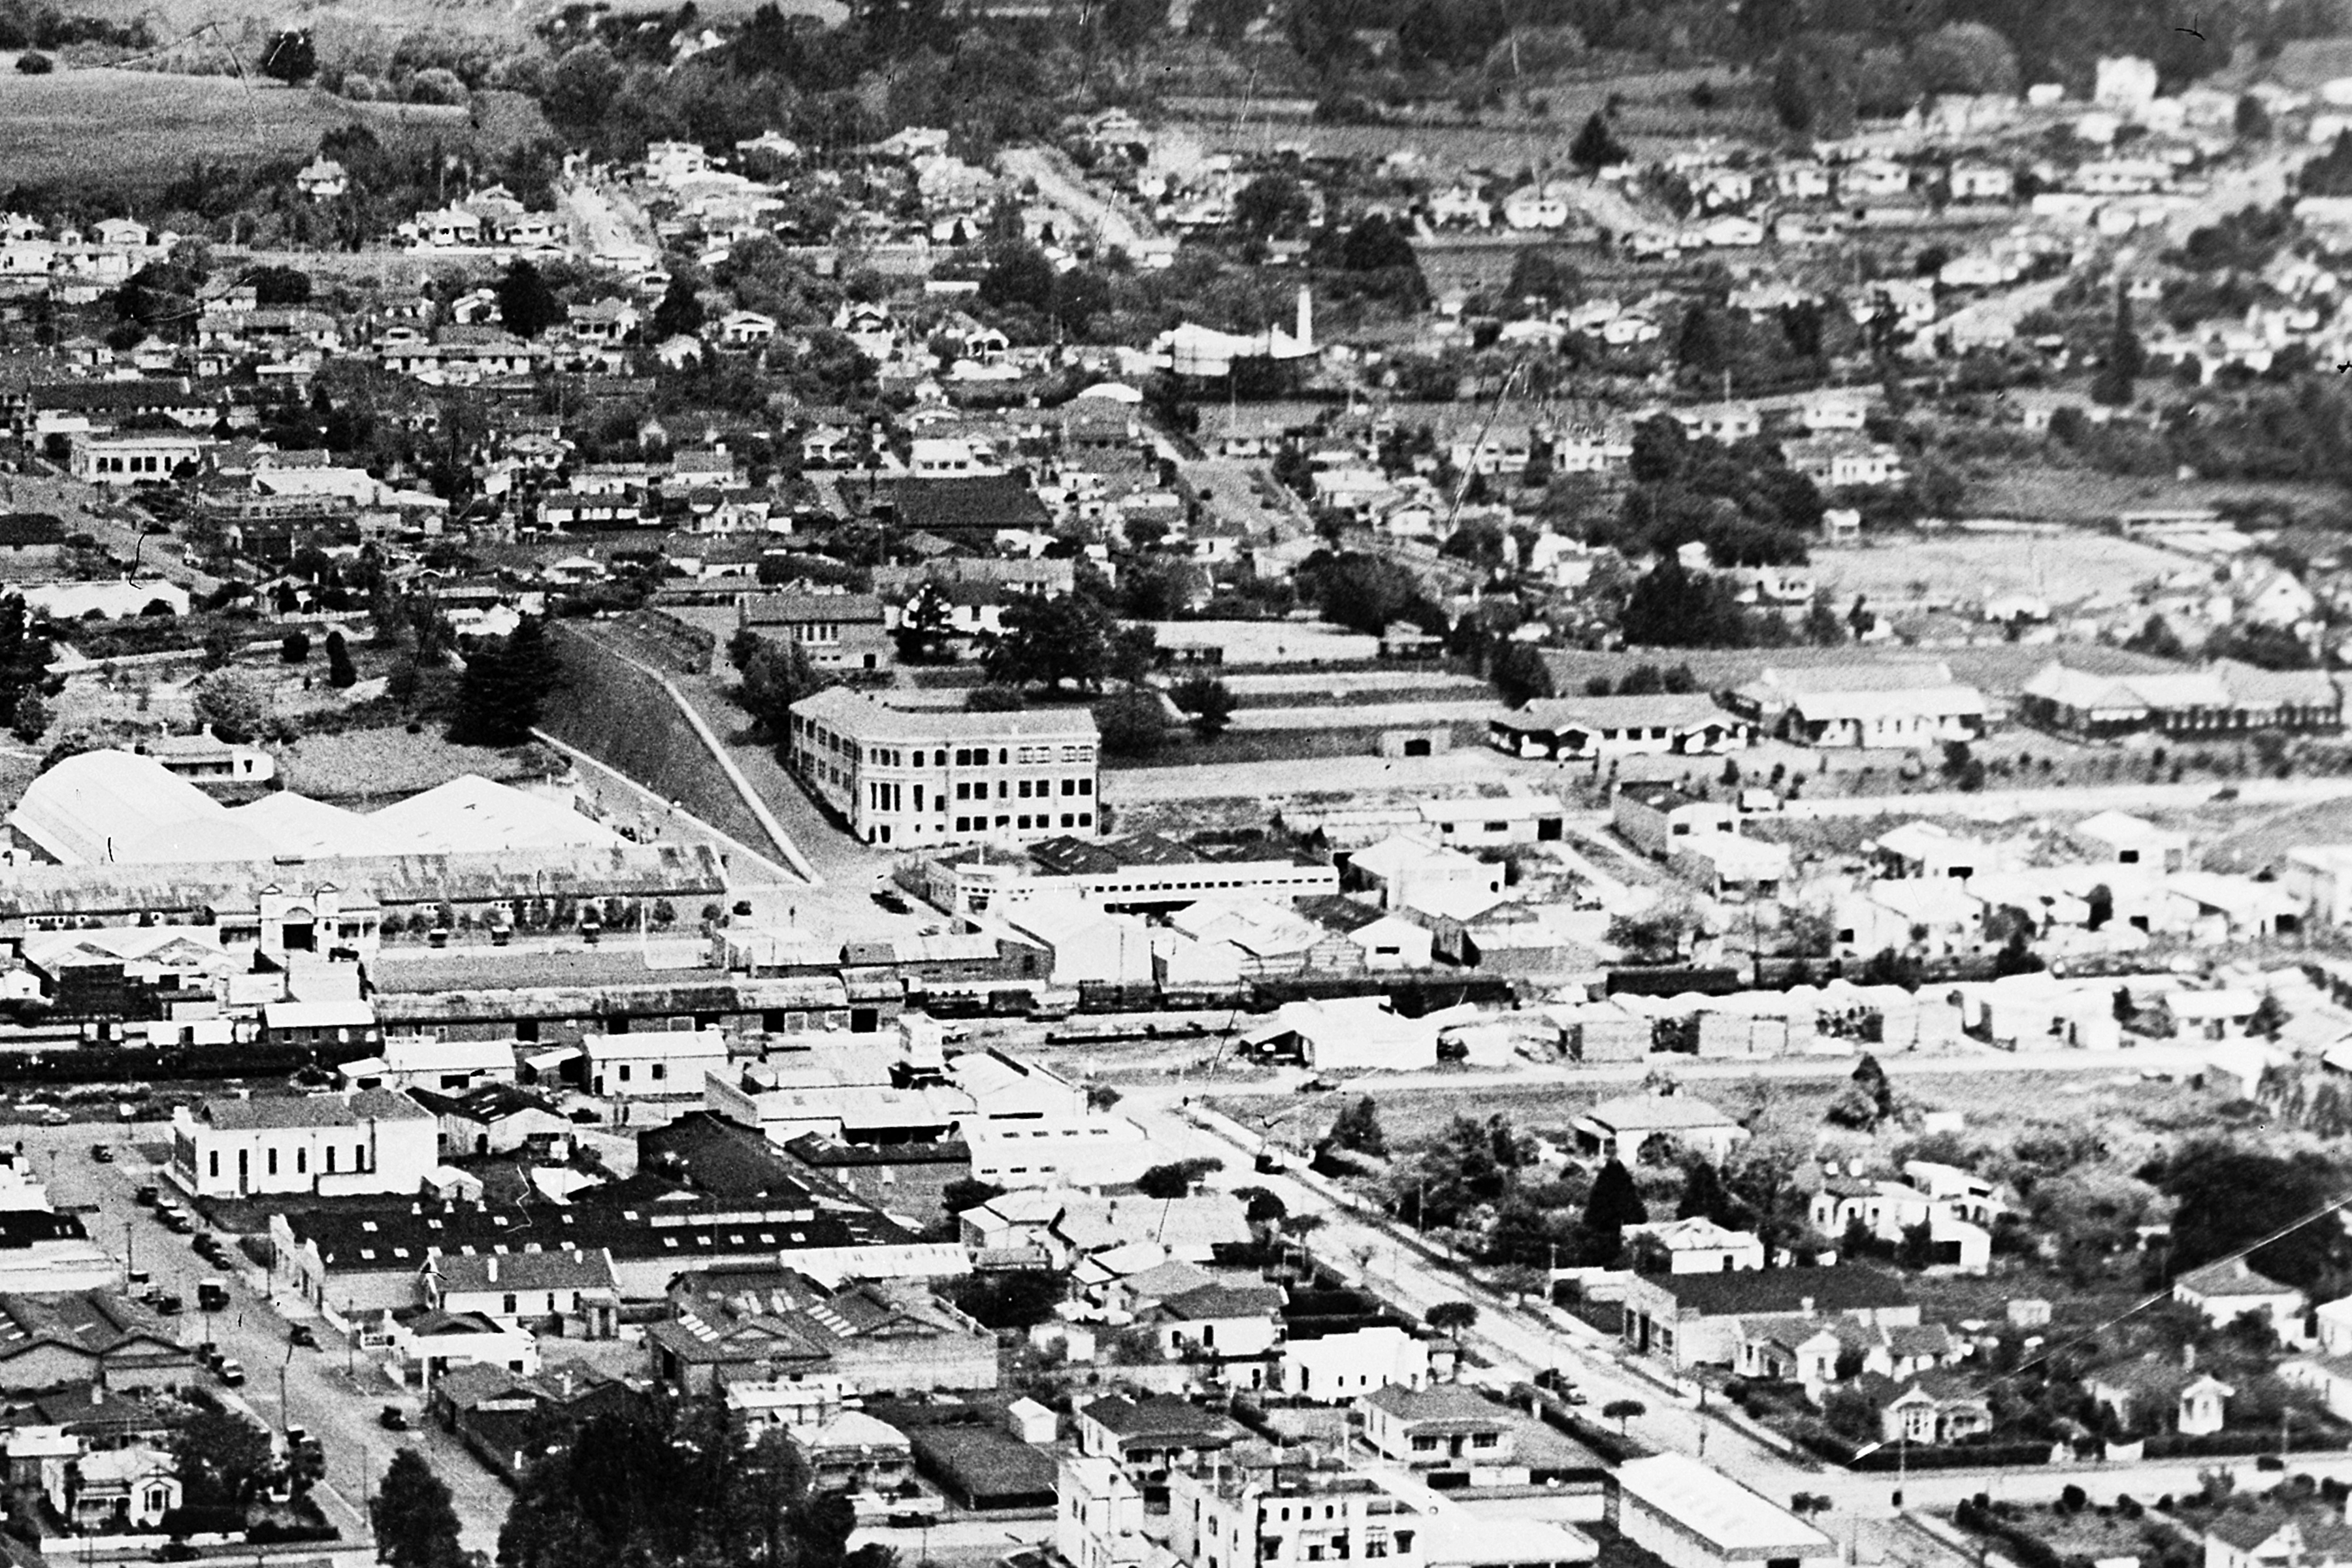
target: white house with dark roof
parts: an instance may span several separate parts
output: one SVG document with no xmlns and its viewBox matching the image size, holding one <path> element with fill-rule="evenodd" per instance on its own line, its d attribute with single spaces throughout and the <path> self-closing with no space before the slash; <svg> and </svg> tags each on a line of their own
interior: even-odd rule
<svg viewBox="0 0 2352 1568">
<path fill-rule="evenodd" d="M 2264 1277 L 2242 1258 L 2209 1264 L 2179 1276 L 2173 1282 L 2172 1300 L 2193 1308 L 2213 1326 L 2225 1328 L 2251 1313 L 2264 1319 L 2284 1343 L 2295 1344 L 2305 1342 L 2304 1319 L 2309 1301 L 2303 1290 Z"/>
</svg>

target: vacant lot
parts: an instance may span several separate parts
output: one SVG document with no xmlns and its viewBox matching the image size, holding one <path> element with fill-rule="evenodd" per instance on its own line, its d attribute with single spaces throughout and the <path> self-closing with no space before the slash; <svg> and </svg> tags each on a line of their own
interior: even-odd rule
<svg viewBox="0 0 2352 1568">
<path fill-rule="evenodd" d="M 1962 531 L 1939 535 L 1899 538 L 1857 549 L 1818 552 L 1812 563 L 1817 580 L 1843 605 L 1858 594 L 1879 605 L 1925 603 L 1972 607 L 2014 592 L 2037 595 L 2054 605 L 2076 603 L 2095 594 L 2119 592 L 2140 583 L 2177 574 L 2191 564 L 2179 555 L 2116 536 L 2069 529 L 2033 532 Z"/>
<path fill-rule="evenodd" d="M 2168 1131 L 2195 1123 L 2211 1101 L 2199 1090 L 2109 1070 L 2079 1072 L 2005 1070 L 2002 1061 L 1957 1057 L 1929 1071 L 1899 1070 L 1895 1083 L 1901 1097 L 1927 1110 L 1958 1110 L 1966 1116 L 1968 1135 L 1994 1142 L 2040 1122 L 2095 1125 L 2126 1134 L 2131 1127 Z M 1500 1113 L 1522 1131 L 1561 1139 L 1572 1120 L 1601 1100 L 1639 1090 L 1630 1084 L 1485 1088 L 1382 1089 L 1376 1076 L 1360 1081 L 1376 1101 L 1382 1128 L 1392 1147 L 1409 1147 L 1435 1136 L 1457 1116 L 1479 1119 Z M 1760 1106 L 1777 1125 L 1795 1129 L 1822 1126 L 1827 1107 L 1848 1087 L 1851 1066 L 1843 1058 L 1824 1060 L 1818 1079 L 1713 1078 L 1686 1079 L 1682 1092 L 1744 1119 Z M 1220 1110 L 1250 1126 L 1282 1108 L 1274 1099 L 1237 1097 L 1219 1103 Z M 1669 1071 L 1693 1058 L 1654 1054 L 1650 1063 Z M 1304 1132 L 1338 1112 L 1337 1097 L 1328 1110 L 1299 1124 Z"/>
<path fill-rule="evenodd" d="M 325 132 L 360 119 L 351 107 L 324 93 L 235 76 L 187 76 L 101 68 L 61 70 L 47 76 L 0 75 L 0 144 L 7 147 L 11 180 L 28 184 L 68 180 L 120 184 L 150 184 L 181 176 L 194 161 L 250 163 L 310 154 Z"/>
</svg>

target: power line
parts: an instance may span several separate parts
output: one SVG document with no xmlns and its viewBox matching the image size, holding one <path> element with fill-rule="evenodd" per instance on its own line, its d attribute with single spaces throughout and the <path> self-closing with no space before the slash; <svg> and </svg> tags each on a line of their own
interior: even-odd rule
<svg viewBox="0 0 2352 1568">
<path fill-rule="evenodd" d="M 2107 1330 L 2173 1298 L 2168 1287 L 2137 1300 L 2121 1310 L 2049 1347 L 2011 1370 L 1994 1374 L 1969 1389 L 1969 1397 L 1987 1394 L 2002 1384 L 2047 1364 L 2064 1352 L 2092 1340 Z M 2233 1252 L 2212 1260 L 2207 1267 L 2243 1261 L 2253 1252 L 2328 1215 L 2352 1206 L 2351 1190 L 2264 1234 Z M 1855 1451 L 1854 1459 L 1889 1446 L 1883 1440 Z"/>
</svg>

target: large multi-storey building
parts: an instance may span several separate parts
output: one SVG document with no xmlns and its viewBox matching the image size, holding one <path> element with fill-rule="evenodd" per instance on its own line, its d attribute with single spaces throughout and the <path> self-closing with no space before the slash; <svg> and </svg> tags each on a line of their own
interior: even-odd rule
<svg viewBox="0 0 2352 1568">
<path fill-rule="evenodd" d="M 1092 716 L 1084 708 L 999 713 L 898 710 L 875 697 L 835 687 L 796 703 L 792 710 L 790 755 L 794 768 L 864 842 L 898 847 L 982 841 L 1021 843 L 1063 836 L 1092 838 L 1100 833 L 1097 792 L 1099 739 Z"/>
<path fill-rule="evenodd" d="M 1234 1465 L 1198 1472 L 1179 1468 L 1170 1475 L 1171 1544 L 1180 1559 L 1202 1568 L 1261 1568 L 1270 1562 L 1388 1558 L 1391 1568 L 1419 1568 L 1425 1560 L 1426 1523 L 1436 1508 L 1410 1500 L 1368 1474 L 1349 1470 L 1253 1470 Z"/>
</svg>

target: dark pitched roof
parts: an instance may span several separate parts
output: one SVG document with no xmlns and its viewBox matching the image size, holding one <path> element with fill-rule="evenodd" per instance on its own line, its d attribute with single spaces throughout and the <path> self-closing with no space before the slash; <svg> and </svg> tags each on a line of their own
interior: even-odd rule
<svg viewBox="0 0 2352 1568">
<path fill-rule="evenodd" d="M 853 1144 L 833 1140 L 817 1133 L 804 1133 L 781 1145 L 795 1159 L 816 1169 L 896 1165 L 970 1165 L 970 1147 L 959 1139 L 878 1145 Z"/>
<path fill-rule="evenodd" d="M 1150 1447 L 1173 1446 L 1219 1447 L 1229 1446 L 1238 1435 L 1238 1429 L 1223 1415 L 1172 1396 L 1151 1396 L 1139 1402 L 1124 1395 L 1109 1395 L 1085 1405 L 1083 1413 L 1112 1434 L 1123 1447 Z"/>
<path fill-rule="evenodd" d="M 615 1259 L 671 1258 L 680 1268 L 732 1258 L 773 1258 L 799 1252 L 861 1246 L 912 1246 L 919 1238 L 873 1210 L 818 1209 L 814 1197 L 779 1194 L 752 1205 L 744 1201 L 644 1195 L 644 1188 L 623 1195 L 607 1186 L 567 1205 L 480 1205 L 358 1203 L 322 1205 L 283 1215 L 299 1245 L 315 1246 L 330 1270 L 416 1272 L 429 1256 L 506 1249 L 512 1256 L 531 1247 L 608 1250 Z"/>
<path fill-rule="evenodd" d="M 1295 908 L 1298 914 L 1328 929 L 1343 934 L 1351 933 L 1386 918 L 1385 911 L 1360 900 L 1341 895 L 1330 894 L 1301 901 Z"/>
<path fill-rule="evenodd" d="M 551 1100 L 513 1084 L 488 1082 L 455 1096 L 422 1089 L 410 1089 L 409 1096 L 437 1116 L 452 1116 L 486 1124 L 533 1110 L 562 1119 L 562 1112 Z"/>
<path fill-rule="evenodd" d="M 1809 1300 L 1814 1312 L 1830 1313 L 1905 1306 L 1911 1300 L 1899 1279 L 1875 1269 L 1853 1266 L 1819 1268 L 1780 1268 L 1715 1274 L 1664 1275 L 1647 1278 L 1643 1284 L 1665 1291 L 1683 1311 L 1708 1317 L 1755 1315 L 1802 1311 Z"/>
<path fill-rule="evenodd" d="M 1052 1505 L 1055 1493 L 1056 1473 L 1053 1457 L 1000 1430 L 982 1426 L 917 1426 L 907 1431 L 922 1469 L 938 1477 L 947 1490 L 968 1506 Z"/>
<path fill-rule="evenodd" d="M 2300 1528 L 2305 1561 L 2326 1563 L 2352 1556 L 2352 1529 L 2336 1510 L 2316 1505 L 2302 1507 L 2284 1506 L 2263 1498 L 2252 1510 L 2223 1509 L 2206 1524 L 2206 1533 L 2242 1552 L 2251 1552 L 2266 1542 L 2290 1523 Z"/>
<path fill-rule="evenodd" d="M 2200 1296 L 2215 1297 L 2284 1295 L 2296 1293 L 2294 1288 L 2273 1279 L 2254 1269 L 2242 1258 L 2218 1261 L 2177 1277 L 2175 1285 Z"/>
<path fill-rule="evenodd" d="M 880 598 L 871 594 L 818 594 L 782 593 L 757 595 L 745 600 L 741 609 L 742 624 L 752 626 L 824 623 L 881 623 L 883 615 Z"/>
<path fill-rule="evenodd" d="M 663 1126 L 643 1130 L 638 1136 L 641 1167 L 665 1171 L 674 1158 L 676 1178 L 702 1194 L 727 1199 L 762 1197 L 779 1194 L 803 1197 L 810 1195 L 809 1178 L 804 1170 L 757 1130 L 746 1128 L 706 1110 L 688 1111 Z"/>
<path fill-rule="evenodd" d="M 1005 475 L 969 478 L 899 479 L 893 490 L 898 522 L 905 528 L 940 533 L 1019 529 L 1045 530 L 1052 521 L 1041 500 L 1021 480 Z"/>
</svg>

